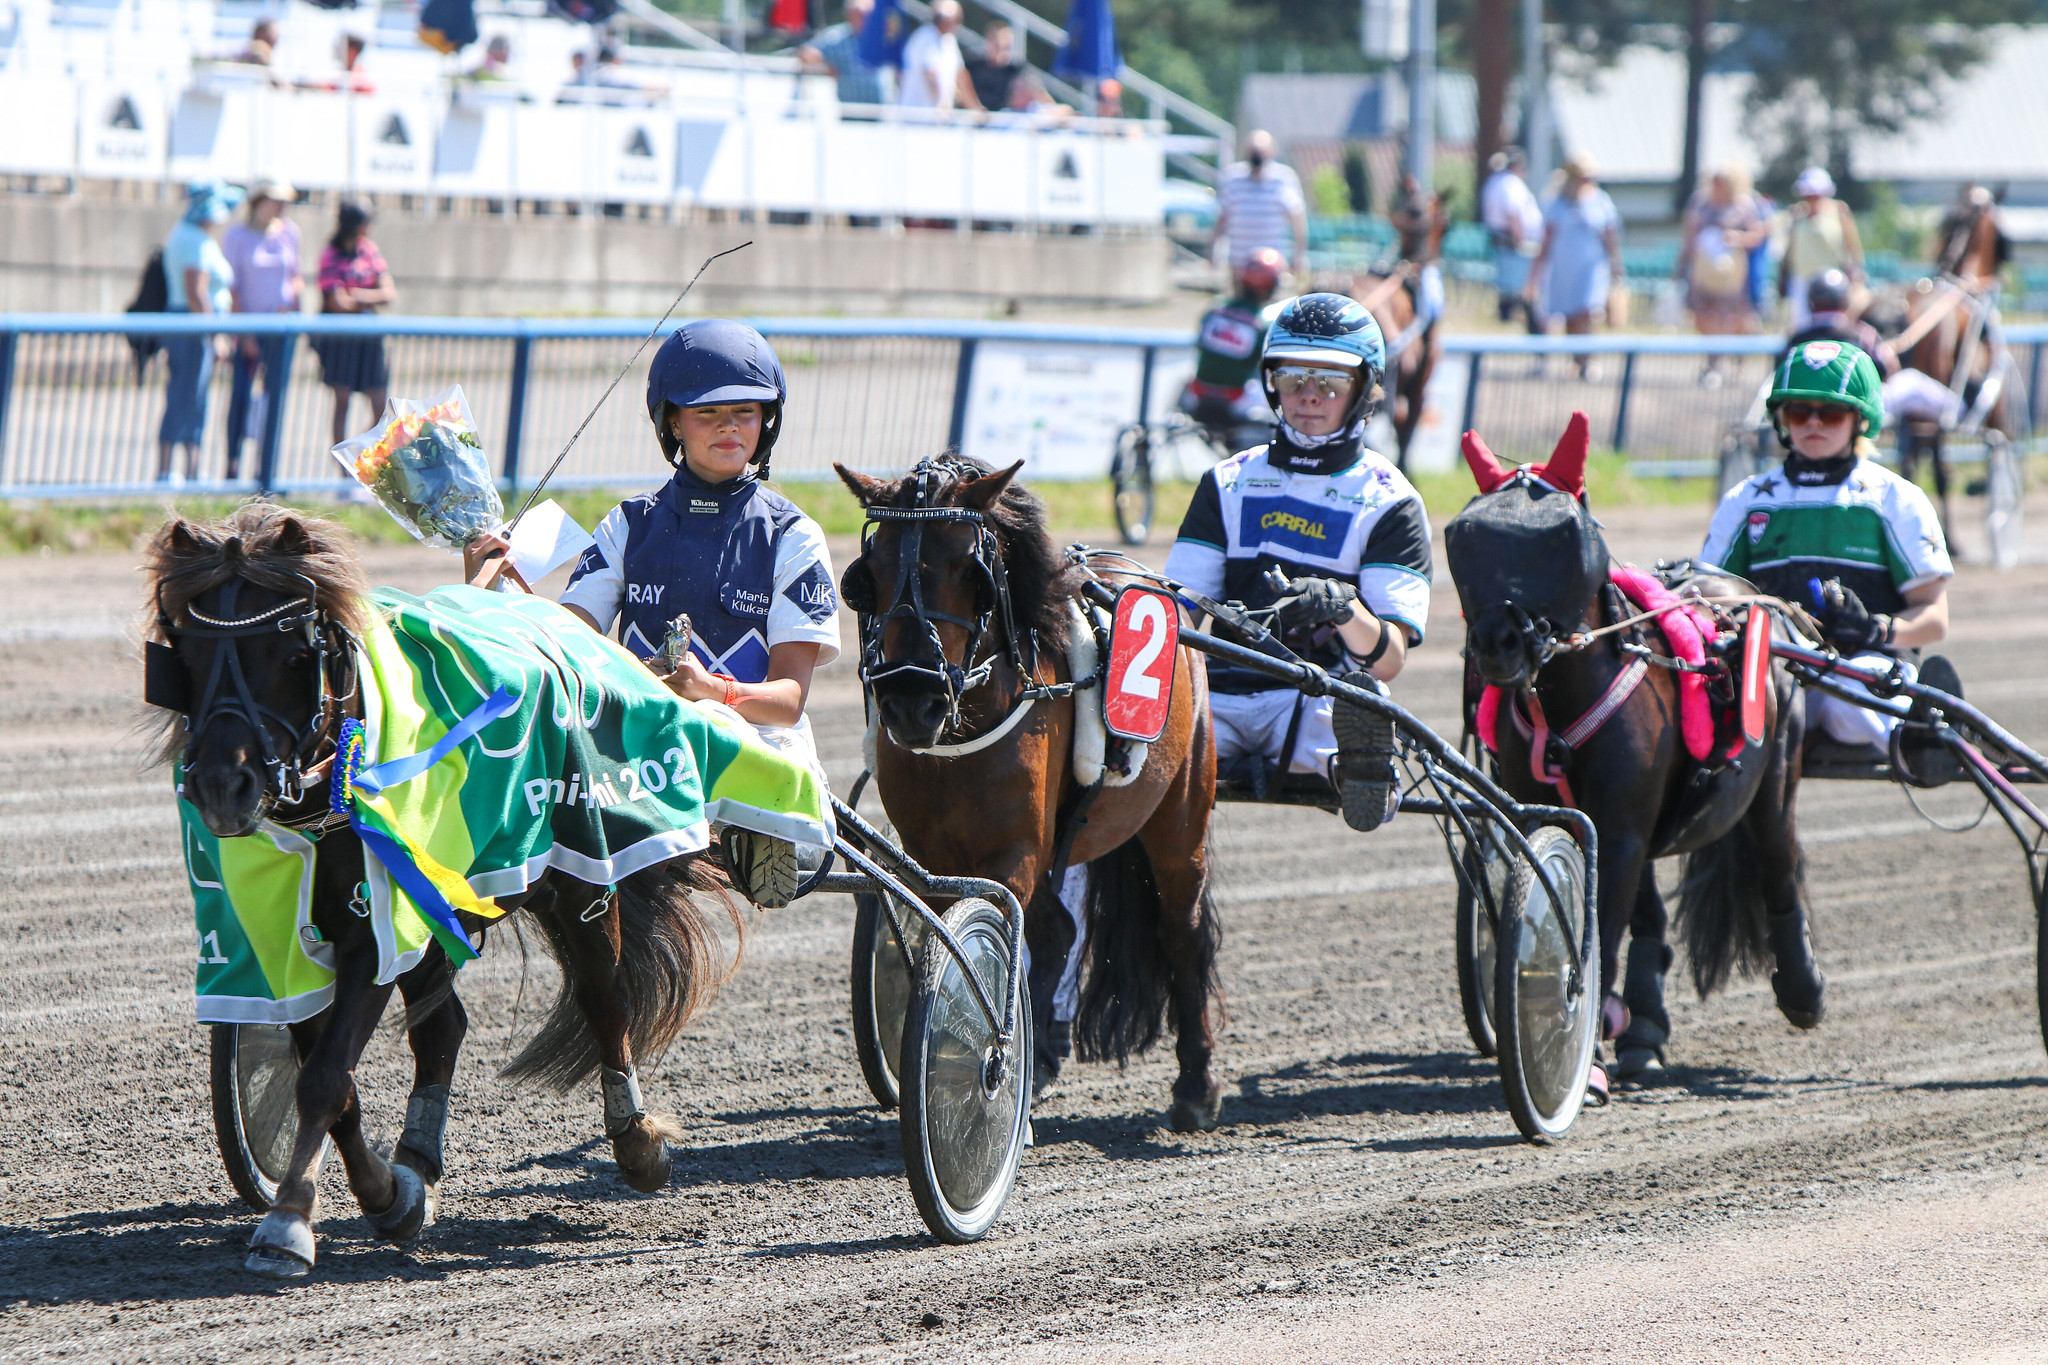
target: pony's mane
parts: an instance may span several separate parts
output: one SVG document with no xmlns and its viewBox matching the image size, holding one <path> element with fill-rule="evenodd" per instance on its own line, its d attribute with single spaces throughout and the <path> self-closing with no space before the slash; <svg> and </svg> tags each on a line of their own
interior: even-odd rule
<svg viewBox="0 0 2048 1365">
<path fill-rule="evenodd" d="M 1068 641 L 1071 619 L 1067 604 L 1081 593 L 1084 576 L 1077 567 L 1069 565 L 1048 531 L 1046 504 L 1014 478 L 985 512 L 989 523 L 996 531 L 1007 574 L 1014 617 L 1019 628 L 1036 631 L 1041 644 L 1064 651 Z M 944 457 L 947 467 L 974 471 L 967 476 L 956 473 L 935 491 L 932 506 L 958 506 L 964 484 L 997 471 L 983 462 L 957 454 Z M 893 506 L 908 507 L 914 498 L 914 477 L 897 481 L 887 500 Z"/>
<path fill-rule="evenodd" d="M 353 534 L 336 522 L 263 501 L 247 503 L 218 522 L 201 522 L 174 515 L 153 535 L 145 551 L 145 639 L 163 640 L 158 611 L 175 622 L 196 598 L 237 576 L 258 587 L 290 593 L 301 591 L 301 577 L 315 584 L 317 605 L 326 614 L 359 635 L 371 625 L 375 613 L 369 598 L 370 586 L 358 562 Z M 173 712 L 147 707 L 142 725 L 151 738 L 151 762 L 172 759 L 184 738 L 182 718 Z"/>
</svg>

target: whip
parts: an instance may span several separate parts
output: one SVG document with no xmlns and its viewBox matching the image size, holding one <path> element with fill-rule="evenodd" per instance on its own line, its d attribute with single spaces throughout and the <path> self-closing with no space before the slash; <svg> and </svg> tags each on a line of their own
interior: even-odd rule
<svg viewBox="0 0 2048 1365">
<path fill-rule="evenodd" d="M 724 256 L 736 253 L 752 244 L 751 240 L 707 257 L 636 349 L 570 437 L 563 448 L 533 487 L 503 534 L 508 538 L 526 512 L 533 506 L 535 501 L 588 426 L 628 372 L 632 369 L 647 346 L 656 336 L 711 264 Z"/>
</svg>

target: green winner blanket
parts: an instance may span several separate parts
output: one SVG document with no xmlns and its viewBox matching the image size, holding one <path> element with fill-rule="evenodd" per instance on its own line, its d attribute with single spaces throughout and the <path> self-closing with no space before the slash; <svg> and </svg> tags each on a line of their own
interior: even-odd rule
<svg viewBox="0 0 2048 1365">
<path fill-rule="evenodd" d="M 494 898 L 522 892 L 551 867 L 605 886 L 655 863 L 705 849 L 713 825 L 730 823 L 803 844 L 830 845 L 830 817 L 820 777 L 764 742 L 748 722 L 723 706 L 678 699 L 625 650 L 546 599 L 458 586 L 417 597 L 390 589 L 374 594 L 382 622 L 362 640 L 363 721 L 345 726 L 343 771 L 329 785 L 370 855 L 354 907 L 372 921 L 380 951 L 380 984 L 411 968 L 435 941 L 459 964 L 477 956 L 456 912 L 492 919 L 503 913 Z M 245 838 L 217 839 L 181 799 L 185 851 L 199 933 L 198 1017 L 207 1022 L 295 1022 L 320 1012 L 332 996 L 332 952 L 310 920 L 315 842 L 268 822 Z"/>
</svg>

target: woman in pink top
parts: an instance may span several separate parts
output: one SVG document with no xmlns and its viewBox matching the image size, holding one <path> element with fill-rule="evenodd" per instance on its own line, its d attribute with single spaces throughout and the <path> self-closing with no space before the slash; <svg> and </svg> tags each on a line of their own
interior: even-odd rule
<svg viewBox="0 0 2048 1365">
<path fill-rule="evenodd" d="M 395 285 L 380 251 L 365 233 L 371 216 L 361 205 L 345 199 L 338 208 L 336 232 L 321 255 L 318 281 L 325 313 L 371 313 L 395 300 Z M 335 445 L 348 436 L 347 417 L 352 393 L 361 392 L 369 399 L 371 422 L 381 416 L 386 402 L 388 367 L 382 336 L 332 336 L 319 339 L 315 348 L 322 360 L 324 378 L 334 395 L 332 430 Z"/>
<path fill-rule="evenodd" d="M 243 313 L 298 313 L 302 303 L 300 228 L 285 215 L 297 195 L 292 185 L 268 176 L 252 187 L 247 223 L 229 227 L 222 247 L 233 271 L 234 312 Z M 225 479 L 236 480 L 246 439 L 258 439 L 262 450 L 274 450 L 282 410 L 275 397 L 289 368 L 292 337 L 280 336 L 240 337 L 234 357 L 231 397 L 228 414 Z M 262 375 L 264 397 L 260 413 L 252 423 L 252 396 L 258 372 Z"/>
</svg>

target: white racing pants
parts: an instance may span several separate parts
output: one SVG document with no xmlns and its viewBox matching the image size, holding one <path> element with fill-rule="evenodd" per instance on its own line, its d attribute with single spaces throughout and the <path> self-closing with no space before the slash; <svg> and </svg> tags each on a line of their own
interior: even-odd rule
<svg viewBox="0 0 2048 1365">
<path fill-rule="evenodd" d="M 1904 367 L 1882 383 L 1882 403 L 1888 424 L 1910 419 L 1930 420 L 1951 426 L 1962 414 L 1962 398 L 1950 389 L 1923 372 Z"/>
<path fill-rule="evenodd" d="M 1887 746 L 1892 732 L 1901 722 L 1895 717 L 1861 707 L 1814 688 L 1802 689 L 1805 697 L 1807 724 L 1822 730 L 1831 738 L 1843 744 Z M 1846 660 L 1850 665 L 1874 673 L 1888 673 L 1895 661 L 1888 655 L 1871 651 Z M 1865 696 L 1871 695 L 1862 685 L 1839 678 L 1833 680 L 1846 691 Z M 1918 670 L 1909 661 L 1899 660 L 1898 665 L 1906 681 L 1915 681 Z"/>
<path fill-rule="evenodd" d="M 1248 754 L 1270 759 L 1278 756 L 1299 702 L 1302 714 L 1291 754 L 1287 757 L 1287 772 L 1327 775 L 1337 747 L 1331 722 L 1331 698 L 1306 696 L 1293 688 L 1242 694 L 1211 693 L 1210 700 L 1219 768 L 1225 768 Z"/>
</svg>

